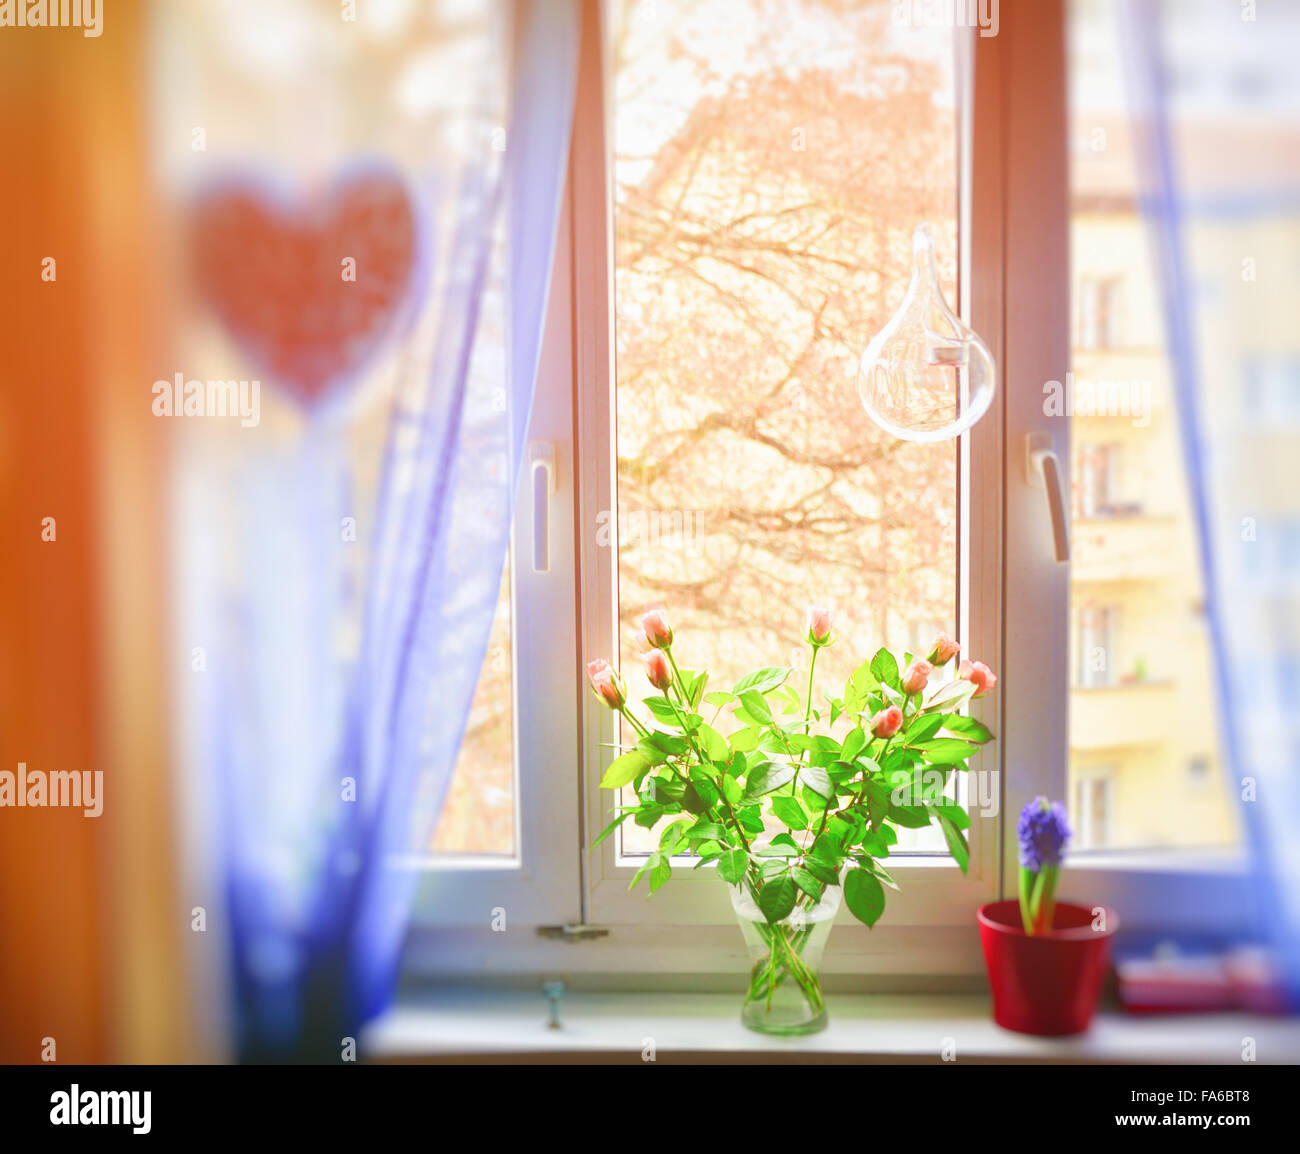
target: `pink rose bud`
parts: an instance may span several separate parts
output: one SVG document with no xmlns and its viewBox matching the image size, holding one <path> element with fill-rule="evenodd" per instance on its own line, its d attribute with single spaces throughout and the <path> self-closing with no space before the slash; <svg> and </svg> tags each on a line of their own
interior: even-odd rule
<svg viewBox="0 0 1300 1154">
<path fill-rule="evenodd" d="M 647 676 L 652 686 L 662 691 L 667 691 L 672 681 L 672 672 L 666 656 L 661 649 L 653 649 L 644 658 Z"/>
<path fill-rule="evenodd" d="M 869 723 L 870 730 L 876 738 L 890 738 L 896 734 L 902 726 L 903 720 L 902 710 L 898 706 L 893 705 L 879 712 L 872 717 Z"/>
<path fill-rule="evenodd" d="M 641 622 L 647 644 L 651 649 L 665 649 L 671 646 L 673 639 L 673 632 L 663 610 L 655 609 L 645 614 Z"/>
<path fill-rule="evenodd" d="M 917 658 L 909 665 L 903 675 L 901 681 L 902 691 L 910 695 L 922 692 L 927 686 L 929 677 L 933 671 L 933 667 L 929 661 Z"/>
<path fill-rule="evenodd" d="M 612 709 L 621 709 L 626 698 L 616 673 L 607 660 L 601 658 L 588 663 L 587 673 L 591 687 L 596 696 Z"/>
<path fill-rule="evenodd" d="M 809 608 L 807 614 L 807 639 L 812 646 L 819 647 L 831 644 L 832 615 L 829 608 L 815 606 Z"/>
<path fill-rule="evenodd" d="M 996 685 L 997 677 L 987 665 L 978 661 L 962 661 L 959 667 L 958 678 L 971 681 L 976 687 L 973 697 L 979 697 L 991 691 Z"/>
<path fill-rule="evenodd" d="M 936 667 L 944 665 L 957 656 L 961 648 L 960 643 L 954 640 L 946 633 L 939 633 L 934 640 L 932 649 L 928 656 L 928 660 Z"/>
</svg>

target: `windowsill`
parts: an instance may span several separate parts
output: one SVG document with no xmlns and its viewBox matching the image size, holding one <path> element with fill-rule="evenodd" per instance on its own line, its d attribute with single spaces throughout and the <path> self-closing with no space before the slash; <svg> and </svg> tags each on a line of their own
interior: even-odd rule
<svg viewBox="0 0 1300 1154">
<path fill-rule="evenodd" d="M 1239 1064 L 1245 1036 L 1254 1038 L 1258 1063 L 1300 1063 L 1300 1024 L 1293 1020 L 1236 1014 L 1140 1017 L 1113 1010 L 1099 1012 L 1089 1032 L 1076 1038 L 1043 1039 L 1012 1033 L 993 1024 L 986 995 L 954 994 L 900 995 L 828 994 L 830 1025 L 822 1033 L 801 1039 L 770 1038 L 749 1032 L 738 1021 L 740 993 L 566 993 L 560 1008 L 561 1028 L 548 1028 L 546 1002 L 538 991 L 445 990 L 412 994 L 365 1031 L 361 1052 L 372 1062 L 548 1061 L 562 1057 L 605 1063 L 641 1063 L 645 1049 L 653 1045 L 655 1061 L 699 1060 L 709 1055 L 726 1055 L 729 1061 L 764 1062 L 856 1060 L 870 1062 L 939 1062 L 944 1045 L 955 1048 L 956 1061 L 1195 1064 Z"/>
</svg>

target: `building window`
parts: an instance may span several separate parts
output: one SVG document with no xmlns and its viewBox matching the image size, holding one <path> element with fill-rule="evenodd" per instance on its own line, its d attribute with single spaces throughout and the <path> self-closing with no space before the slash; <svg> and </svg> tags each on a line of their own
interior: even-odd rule
<svg viewBox="0 0 1300 1154">
<path fill-rule="evenodd" d="M 1083 350 L 1102 350 L 1118 348 L 1120 342 L 1121 298 L 1121 278 L 1110 276 L 1101 277 L 1085 276 L 1079 279 L 1078 290 L 1077 346 Z"/>
<path fill-rule="evenodd" d="M 1077 614 L 1075 640 L 1075 683 L 1077 687 L 1087 689 L 1107 687 L 1116 684 L 1115 655 L 1117 609 L 1112 606 L 1087 605 L 1079 608 Z"/>
<path fill-rule="evenodd" d="M 1112 778 L 1108 771 L 1093 771 L 1076 779 L 1073 813 L 1074 824 L 1073 829 L 1075 849 L 1095 849 L 1104 848 L 1110 844 L 1110 833 L 1112 790 Z"/>
<path fill-rule="evenodd" d="M 1108 515 L 1115 506 L 1115 488 L 1116 470 L 1120 449 L 1116 444 L 1085 444 L 1079 446 L 1076 452 L 1077 471 L 1075 485 L 1075 516 L 1081 518 L 1094 518 Z"/>
</svg>

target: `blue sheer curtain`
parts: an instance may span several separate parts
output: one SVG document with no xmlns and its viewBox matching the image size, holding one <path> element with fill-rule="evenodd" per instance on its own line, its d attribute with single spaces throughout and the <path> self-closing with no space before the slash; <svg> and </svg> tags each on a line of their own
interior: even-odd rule
<svg viewBox="0 0 1300 1154">
<path fill-rule="evenodd" d="M 355 415 L 346 395 L 331 394 L 280 435 L 276 430 L 191 465 L 182 491 L 186 622 L 204 641 L 206 671 L 195 704 L 196 737 L 216 827 L 216 875 L 224 895 L 237 1053 L 245 1060 L 339 1060 L 347 1039 L 392 999 L 422 855 L 448 791 L 497 604 L 535 383 L 559 209 L 566 174 L 578 52 L 576 0 L 532 0 L 499 8 L 512 25 L 503 40 L 509 91 L 504 150 L 492 144 L 499 99 L 486 76 L 482 98 L 466 94 L 461 138 L 468 143 L 454 156 L 436 156 L 421 193 L 427 297 L 407 342 L 428 335 L 427 355 L 397 359 L 419 368 L 400 375 L 380 453 L 373 505 L 363 503 Z M 355 541 L 339 529 L 350 520 L 359 523 Z"/>
<path fill-rule="evenodd" d="M 1300 660 L 1300 328 L 1300 96 L 1292 48 L 1300 35 L 1300 13 L 1277 5 L 1161 5 L 1152 0 L 1129 0 L 1121 7 L 1120 46 L 1125 52 L 1142 203 L 1161 280 L 1165 325 L 1192 506 L 1197 523 L 1215 668 L 1221 734 L 1251 858 L 1252 893 L 1261 937 L 1272 947 L 1286 1002 L 1300 1009 Z"/>
</svg>

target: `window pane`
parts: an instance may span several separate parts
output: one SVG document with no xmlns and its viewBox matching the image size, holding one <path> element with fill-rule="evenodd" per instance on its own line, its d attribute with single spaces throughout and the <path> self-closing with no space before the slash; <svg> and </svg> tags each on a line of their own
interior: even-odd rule
<svg viewBox="0 0 1300 1154">
<path fill-rule="evenodd" d="M 1162 328 L 1158 282 L 1140 210 L 1113 5 L 1077 3 L 1072 6 L 1071 67 L 1071 244 L 1074 341 L 1064 399 L 1070 404 L 1073 466 L 1073 558 L 1071 588 L 1070 798 L 1078 848 L 1139 848 L 1228 845 L 1237 839 L 1236 812 L 1218 751 L 1209 648 L 1197 554 L 1180 448 L 1175 396 Z"/>
<path fill-rule="evenodd" d="M 510 571 L 506 568 L 488 646 L 451 785 L 433 840 L 433 851 L 442 854 L 511 855 L 515 854 L 515 774 L 514 770 Z"/>
<path fill-rule="evenodd" d="M 622 661 L 635 695 L 647 689 L 637 666 L 638 618 L 650 607 L 665 606 L 680 636 L 678 660 L 728 688 L 749 669 L 790 664 L 802 693 L 809 650 L 799 641 L 809 602 L 834 607 L 839 641 L 818 660 L 819 685 L 838 690 L 855 665 L 882 643 L 901 650 L 927 646 L 937 628 L 955 632 L 957 613 L 957 459 L 955 442 L 921 445 L 899 442 L 869 423 L 856 391 L 857 358 L 900 303 L 910 275 L 912 232 L 921 220 L 931 223 L 948 300 L 957 301 L 958 181 L 953 30 L 895 26 L 889 1 L 852 4 L 750 0 L 660 0 L 625 6 L 616 33 L 616 303 L 619 589 Z M 653 835 L 628 825 L 622 847 L 639 852 L 653 844 Z"/>
</svg>

